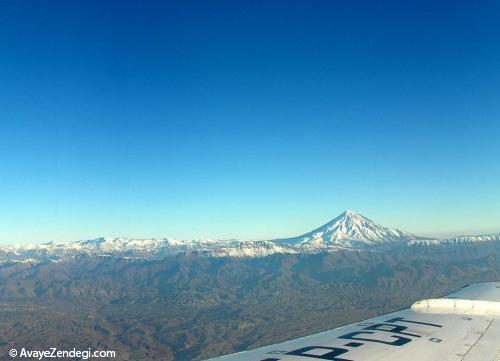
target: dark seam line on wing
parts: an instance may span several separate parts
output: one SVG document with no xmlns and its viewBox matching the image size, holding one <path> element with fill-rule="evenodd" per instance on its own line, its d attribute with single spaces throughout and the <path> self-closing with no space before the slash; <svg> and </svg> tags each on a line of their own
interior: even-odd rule
<svg viewBox="0 0 500 361">
<path fill-rule="evenodd" d="M 480 337 L 476 340 L 462 357 L 461 360 L 465 360 L 464 359 L 467 355 L 475 346 L 483 336 L 488 330 L 495 319 L 493 318 L 492 318 L 485 330 L 481 333 Z"/>
</svg>

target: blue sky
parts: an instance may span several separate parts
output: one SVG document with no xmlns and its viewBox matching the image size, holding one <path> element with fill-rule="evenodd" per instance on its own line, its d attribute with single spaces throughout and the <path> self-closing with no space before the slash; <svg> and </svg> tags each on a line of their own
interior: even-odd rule
<svg viewBox="0 0 500 361">
<path fill-rule="evenodd" d="M 101 236 L 263 238 L 300 234 L 324 223 L 346 209 L 353 209 L 380 223 L 425 235 L 500 232 L 500 3 L 492 1 L 473 2 L 453 1 L 307 1 L 163 1 L 117 2 L 89 1 L 1 1 L 0 11 L 0 242 L 75 240 Z"/>
</svg>

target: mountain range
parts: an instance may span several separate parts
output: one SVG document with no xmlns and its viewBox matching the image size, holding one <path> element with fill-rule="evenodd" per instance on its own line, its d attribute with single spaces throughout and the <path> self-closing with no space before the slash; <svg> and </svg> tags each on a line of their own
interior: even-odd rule
<svg viewBox="0 0 500 361">
<path fill-rule="evenodd" d="M 217 257 L 262 257 L 274 254 L 288 254 L 329 252 L 339 250 L 364 251 L 385 251 L 403 247 L 470 244 L 472 242 L 489 242 L 500 241 L 500 234 L 471 236 L 459 236 L 447 239 L 440 239 L 419 236 L 397 229 L 389 228 L 378 224 L 364 216 L 353 211 L 347 210 L 329 222 L 311 231 L 296 237 L 280 239 L 251 241 L 247 240 L 214 240 L 206 239 L 198 240 L 154 239 L 106 238 L 72 242 L 33 244 L 14 244 L 0 247 L 0 262 L 33 262 L 48 261 L 55 262 L 80 255 L 87 255 L 103 257 L 138 258 L 157 259 L 184 254 Z"/>
<path fill-rule="evenodd" d="M 8 245 L 0 248 L 0 355 L 24 347 L 43 350 L 56 346 L 61 349 L 86 349 L 90 345 L 116 351 L 119 360 L 186 360 L 195 361 L 303 336 L 407 307 L 418 299 L 440 297 L 468 284 L 500 279 L 500 235 L 455 237 L 442 240 L 421 236 L 382 226 L 355 212 L 347 211 L 322 226 L 296 237 L 255 241 L 233 240 L 200 240 L 101 238 L 76 242 Z"/>
</svg>

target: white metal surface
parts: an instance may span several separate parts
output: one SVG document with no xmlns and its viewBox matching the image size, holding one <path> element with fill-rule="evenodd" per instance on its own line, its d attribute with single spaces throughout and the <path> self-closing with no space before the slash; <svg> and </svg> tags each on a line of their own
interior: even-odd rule
<svg viewBox="0 0 500 361">
<path fill-rule="evenodd" d="M 316 361 L 320 360 L 341 361 L 452 361 L 500 361 L 500 314 L 497 308 L 500 303 L 500 281 L 480 284 L 474 284 L 442 299 L 422 301 L 413 305 L 415 310 L 407 309 L 294 340 L 212 359 L 210 361 Z"/>
<path fill-rule="evenodd" d="M 411 310 L 419 313 L 436 314 L 455 314 L 483 316 L 496 317 L 500 317 L 500 302 L 491 301 L 475 300 L 451 299 L 426 299 L 415 303 L 411 306 Z"/>
</svg>

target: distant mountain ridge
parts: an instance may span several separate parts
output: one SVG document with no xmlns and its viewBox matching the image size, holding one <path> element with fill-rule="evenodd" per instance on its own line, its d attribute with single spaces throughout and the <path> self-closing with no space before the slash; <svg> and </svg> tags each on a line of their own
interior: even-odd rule
<svg viewBox="0 0 500 361">
<path fill-rule="evenodd" d="M 263 257 L 275 254 L 285 254 L 331 252 L 339 250 L 364 251 L 385 251 L 410 246 L 443 246 L 473 244 L 480 242 L 493 242 L 500 241 L 500 234 L 471 236 L 459 236 L 443 240 L 415 235 L 398 229 L 390 228 L 377 224 L 369 218 L 348 209 L 331 221 L 311 231 L 296 237 L 280 239 L 255 241 L 239 240 L 177 240 L 168 238 L 160 239 L 100 238 L 90 240 L 61 243 L 27 244 L 7 245 L 0 248 L 0 261 L 25 262 L 51 261 L 56 262 L 81 255 L 146 259 L 158 259 L 179 255 L 192 255 L 216 257 Z"/>
</svg>

